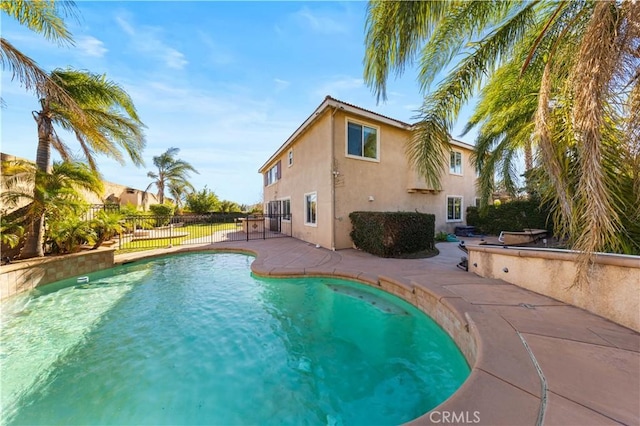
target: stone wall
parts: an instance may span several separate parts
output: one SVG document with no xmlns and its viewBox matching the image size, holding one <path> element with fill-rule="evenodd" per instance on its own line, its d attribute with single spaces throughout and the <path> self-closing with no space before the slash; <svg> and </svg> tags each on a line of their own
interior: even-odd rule
<svg viewBox="0 0 640 426">
<path fill-rule="evenodd" d="M 31 290 L 36 287 L 79 275 L 85 274 L 112 267 L 114 263 L 114 255 L 115 249 L 109 248 L 102 248 L 97 250 L 85 251 L 69 255 L 32 259 L 11 264 L 0 267 L 0 301 L 16 294 Z"/>
<path fill-rule="evenodd" d="M 549 250 L 479 246 L 469 245 L 469 270 L 483 277 L 500 279 L 518 286 L 578 307 L 632 329 L 640 332 L 640 257 L 609 254 L 597 254 L 588 272 L 589 282 L 579 286 L 573 286 L 576 273 L 576 263 L 579 253 L 562 250 Z"/>
</svg>

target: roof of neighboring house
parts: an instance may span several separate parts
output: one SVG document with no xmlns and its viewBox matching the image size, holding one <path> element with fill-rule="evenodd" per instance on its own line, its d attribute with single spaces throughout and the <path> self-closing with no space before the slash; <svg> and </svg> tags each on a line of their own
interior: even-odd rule
<svg viewBox="0 0 640 426">
<path fill-rule="evenodd" d="M 323 101 L 312 113 L 291 135 L 279 148 L 260 168 L 258 173 L 263 173 L 270 164 L 292 145 L 294 141 L 320 117 L 324 112 L 330 108 L 339 109 L 375 120 L 392 126 L 406 130 L 411 130 L 413 125 L 360 107 L 337 99 L 327 95 Z M 451 138 L 451 144 L 457 146 L 468 149 L 473 149 L 473 146 L 463 142 Z"/>
</svg>

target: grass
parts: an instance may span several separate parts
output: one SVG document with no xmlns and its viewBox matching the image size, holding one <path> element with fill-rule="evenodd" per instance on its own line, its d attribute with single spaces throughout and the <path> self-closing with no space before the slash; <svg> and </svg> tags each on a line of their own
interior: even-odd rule
<svg viewBox="0 0 640 426">
<path fill-rule="evenodd" d="M 182 233 L 186 232 L 190 235 L 180 237 L 162 238 L 145 240 L 131 241 L 126 243 L 120 248 L 116 249 L 116 254 L 121 254 L 167 247 L 170 245 L 176 246 L 181 244 L 181 242 L 190 239 L 206 237 L 211 235 L 216 232 L 225 230 L 230 231 L 241 230 L 233 223 L 218 223 L 216 224 L 197 224 L 174 228 L 175 233 Z"/>
</svg>

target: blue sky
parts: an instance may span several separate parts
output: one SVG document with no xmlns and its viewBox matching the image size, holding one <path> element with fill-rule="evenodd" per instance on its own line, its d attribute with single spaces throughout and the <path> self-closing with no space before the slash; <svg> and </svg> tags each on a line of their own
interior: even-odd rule
<svg viewBox="0 0 640 426">
<path fill-rule="evenodd" d="M 403 77 L 389 81 L 387 102 L 379 104 L 363 80 L 364 32 L 367 4 L 363 2 L 250 2 L 78 1 L 79 21 L 67 20 L 75 40 L 75 47 L 61 47 L 26 29 L 2 14 L 2 35 L 47 70 L 69 67 L 103 73 L 126 89 L 133 99 L 146 128 L 147 147 L 144 153 L 145 167 L 137 168 L 129 163 L 123 166 L 104 157 L 98 159 L 99 170 L 106 180 L 145 190 L 150 181 L 145 174 L 153 169 L 152 157 L 160 154 L 170 147 L 180 147 L 179 157 L 190 163 L 200 172 L 190 180 L 198 190 L 206 186 L 221 198 L 247 204 L 259 202 L 262 196 L 262 178 L 256 171 L 320 103 L 328 95 L 409 123 L 421 101 L 415 72 L 409 69 Z M 37 98 L 11 79 L 8 72 L 2 71 L 2 96 L 6 105 L 2 110 L 1 151 L 34 160 L 38 133 L 31 112 L 38 108 Z M 69 146 L 77 148 L 73 136 L 60 133 Z M 459 138 L 471 144 L 473 137 Z"/>
</svg>

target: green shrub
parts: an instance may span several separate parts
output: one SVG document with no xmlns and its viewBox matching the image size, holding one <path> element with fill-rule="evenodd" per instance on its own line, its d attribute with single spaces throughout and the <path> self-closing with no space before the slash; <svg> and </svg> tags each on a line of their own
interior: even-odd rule
<svg viewBox="0 0 640 426">
<path fill-rule="evenodd" d="M 155 226 L 165 226 L 169 224 L 174 211 L 174 206 L 165 204 L 154 204 L 149 206 L 149 209 L 154 216 L 156 221 Z"/>
<path fill-rule="evenodd" d="M 486 211 L 481 211 L 475 207 L 467 207 L 467 211 L 466 221 L 468 225 L 476 227 L 476 232 L 485 234 L 498 235 L 503 231 L 521 231 L 525 228 L 540 229 L 545 229 L 553 234 L 553 225 L 550 216 L 550 211 L 546 205 L 541 205 L 537 199 L 529 200 L 516 200 L 494 205 L 487 206 Z"/>
<path fill-rule="evenodd" d="M 214 192 L 210 190 L 205 186 L 201 191 L 195 192 L 187 195 L 185 205 L 190 212 L 198 214 L 204 214 L 215 211 L 219 208 L 220 201 Z"/>
<path fill-rule="evenodd" d="M 381 257 L 392 257 L 421 251 L 434 249 L 435 215 L 407 212 L 352 212 L 349 216 L 353 225 L 353 229 L 350 235 L 356 247 L 362 250 Z"/>
<path fill-rule="evenodd" d="M 445 242 L 447 241 L 448 233 L 441 231 L 442 232 L 438 232 L 435 236 L 435 241 L 438 242 Z"/>
</svg>

